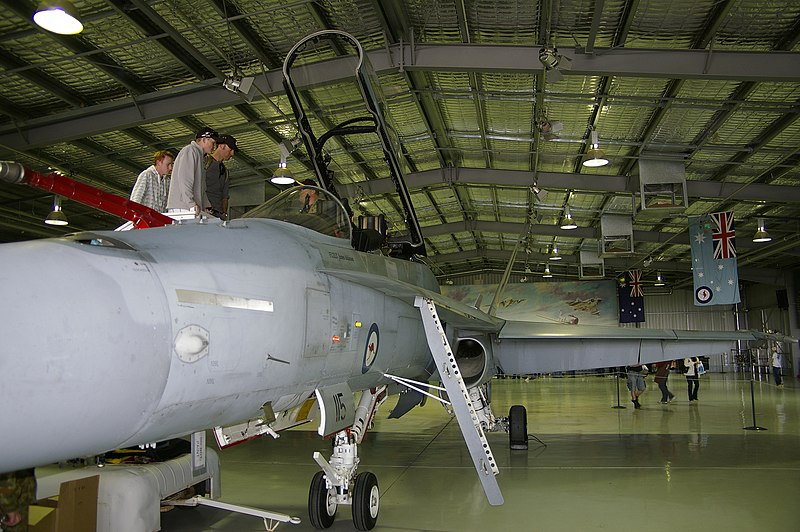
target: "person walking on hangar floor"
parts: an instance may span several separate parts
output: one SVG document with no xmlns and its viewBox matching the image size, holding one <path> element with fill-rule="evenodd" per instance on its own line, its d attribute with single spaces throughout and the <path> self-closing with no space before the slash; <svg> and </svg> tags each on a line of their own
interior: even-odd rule
<svg viewBox="0 0 800 532">
<path fill-rule="evenodd" d="M 632 365 L 626 367 L 627 377 L 627 386 L 631 394 L 631 399 L 635 409 L 641 408 L 638 398 L 646 389 L 646 385 L 644 375 L 647 370 L 647 365 Z"/>
<path fill-rule="evenodd" d="M 669 391 L 667 384 L 671 363 L 671 361 L 663 361 L 655 364 L 656 371 L 654 379 L 662 393 L 661 404 L 668 404 L 675 397 L 673 393 Z"/>
</svg>

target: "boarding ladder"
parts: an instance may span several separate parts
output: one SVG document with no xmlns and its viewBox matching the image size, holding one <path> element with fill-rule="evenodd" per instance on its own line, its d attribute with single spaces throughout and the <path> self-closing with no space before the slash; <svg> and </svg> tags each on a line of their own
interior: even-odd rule
<svg viewBox="0 0 800 532">
<path fill-rule="evenodd" d="M 415 304 L 420 310 L 428 344 L 434 359 L 468 449 L 490 505 L 502 505 L 504 500 L 495 476 L 500 472 L 473 406 L 467 389 L 432 299 L 416 296 Z"/>
</svg>

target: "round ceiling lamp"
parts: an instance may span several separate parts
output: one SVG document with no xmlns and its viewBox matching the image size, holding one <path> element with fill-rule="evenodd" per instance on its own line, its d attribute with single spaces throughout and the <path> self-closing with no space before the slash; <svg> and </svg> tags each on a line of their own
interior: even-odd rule
<svg viewBox="0 0 800 532">
<path fill-rule="evenodd" d="M 55 33 L 65 35 L 72 35 L 80 33 L 83 29 L 83 25 L 78 18 L 78 12 L 72 3 L 67 0 L 44 0 L 39 6 L 33 16 L 34 22 L 45 30 Z"/>
</svg>

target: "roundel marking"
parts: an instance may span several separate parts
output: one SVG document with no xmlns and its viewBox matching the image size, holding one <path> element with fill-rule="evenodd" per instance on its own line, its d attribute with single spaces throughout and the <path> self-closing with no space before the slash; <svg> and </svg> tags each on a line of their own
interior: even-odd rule
<svg viewBox="0 0 800 532">
<path fill-rule="evenodd" d="M 705 286 L 700 286 L 702 287 L 697 288 L 695 292 L 695 297 L 698 302 L 704 304 L 709 302 L 713 297 L 713 293 L 710 288 Z"/>
<path fill-rule="evenodd" d="M 362 367 L 362 373 L 366 373 L 370 368 L 377 357 L 379 346 L 379 329 L 377 324 L 373 323 L 370 327 L 365 348 Z"/>
</svg>

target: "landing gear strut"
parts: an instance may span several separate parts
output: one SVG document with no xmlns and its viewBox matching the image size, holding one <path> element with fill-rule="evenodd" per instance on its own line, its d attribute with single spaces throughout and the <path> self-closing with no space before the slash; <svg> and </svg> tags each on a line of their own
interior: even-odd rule
<svg viewBox="0 0 800 532">
<path fill-rule="evenodd" d="M 358 530 L 367 531 L 375 527 L 380 507 L 380 493 L 376 476 L 370 472 L 356 473 L 359 462 L 357 446 L 364 434 L 377 407 L 385 396 L 385 386 L 375 390 L 368 390 L 363 393 L 356 413 L 356 421 L 350 429 L 341 430 L 334 435 L 334 450 L 329 460 L 325 460 L 319 452 L 314 452 L 313 457 L 322 470 L 313 477 L 309 493 L 309 514 L 312 525 L 318 529 L 327 529 L 333 524 L 338 505 L 352 505 L 353 523 Z"/>
</svg>

